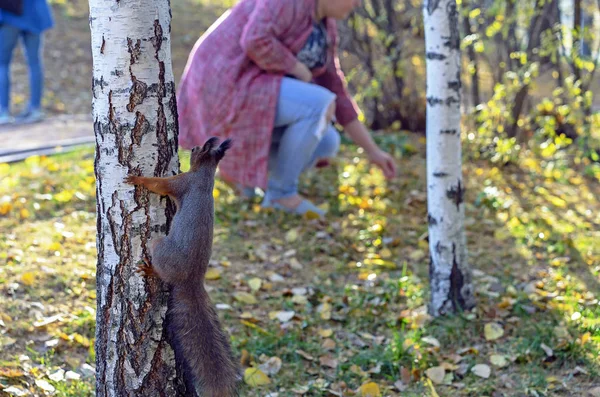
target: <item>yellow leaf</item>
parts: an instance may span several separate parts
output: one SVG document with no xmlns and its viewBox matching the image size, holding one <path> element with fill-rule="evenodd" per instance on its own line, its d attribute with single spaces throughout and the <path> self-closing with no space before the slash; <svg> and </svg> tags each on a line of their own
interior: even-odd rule
<svg viewBox="0 0 600 397">
<path fill-rule="evenodd" d="M 360 386 L 359 391 L 359 395 L 363 397 L 378 397 L 381 395 L 379 387 L 376 383 L 372 382 L 368 382 Z"/>
<path fill-rule="evenodd" d="M 252 295 L 246 292 L 238 292 L 234 294 L 234 297 L 237 301 L 242 302 L 248 304 L 256 304 L 257 302 L 256 298 Z"/>
<path fill-rule="evenodd" d="M 221 271 L 217 269 L 213 268 L 209 268 L 206 273 L 205 278 L 207 280 L 215 280 L 220 279 L 221 275 Z"/>
<path fill-rule="evenodd" d="M 387 248 L 385 248 L 381 250 L 380 255 L 382 258 L 387 259 L 391 258 L 392 254 L 391 250 Z"/>
<path fill-rule="evenodd" d="M 285 237 L 287 242 L 291 243 L 296 241 L 298 238 L 298 229 L 294 228 L 295 229 L 292 229 L 287 232 Z"/>
<path fill-rule="evenodd" d="M 33 284 L 35 281 L 35 277 L 34 273 L 30 272 L 26 272 L 28 273 L 24 273 L 21 277 L 21 281 L 24 285 L 29 286 L 33 285 Z"/>
<path fill-rule="evenodd" d="M 417 261 L 423 259 L 425 256 L 426 255 L 424 251 L 422 250 L 415 250 L 409 255 L 410 259 Z"/>
<path fill-rule="evenodd" d="M 12 204 L 9 202 L 5 202 L 7 201 L 0 203 L 0 215 L 6 215 L 12 208 Z"/>
<path fill-rule="evenodd" d="M 261 288 L 262 282 L 263 281 L 259 278 L 253 278 L 248 281 L 248 284 L 252 290 L 256 292 L 257 291 Z"/>
<path fill-rule="evenodd" d="M 30 217 L 30 213 L 26 208 L 22 208 L 20 211 L 20 217 L 23 219 L 29 218 Z"/>
<path fill-rule="evenodd" d="M 441 384 L 444 380 L 445 373 L 445 369 L 444 368 L 440 366 L 435 366 L 437 367 L 432 367 L 426 370 L 426 374 L 429 379 L 431 379 L 432 382 L 436 384 Z"/>
<path fill-rule="evenodd" d="M 497 367 L 502 368 L 508 365 L 508 361 L 506 359 L 503 355 L 497 355 L 495 354 L 490 356 L 490 361 L 493 365 Z"/>
<path fill-rule="evenodd" d="M 319 305 L 316 311 L 320 313 L 320 315 L 321 319 L 326 320 L 330 320 L 331 318 L 331 312 L 332 308 L 331 304 L 327 303 L 322 303 L 324 304 Z"/>
<path fill-rule="evenodd" d="M 431 397 L 440 397 L 435 388 L 431 380 L 429 379 L 427 379 L 427 383 L 430 388 L 431 392 Z"/>
<path fill-rule="evenodd" d="M 213 191 L 213 198 L 216 199 L 220 196 L 220 192 L 218 188 L 214 188 Z"/>
<path fill-rule="evenodd" d="M 502 327 L 497 323 L 489 323 L 484 326 L 484 332 L 486 340 L 490 341 L 499 339 L 500 338 L 504 335 L 504 331 Z"/>
<path fill-rule="evenodd" d="M 246 369 L 244 373 L 244 382 L 250 386 L 254 387 L 259 386 L 266 385 L 271 383 L 271 381 L 267 375 L 259 369 L 250 367 Z"/>
<path fill-rule="evenodd" d="M 330 337 L 333 334 L 333 330 L 331 329 L 319 329 L 319 331 L 318 332 L 321 337 L 326 338 Z"/>
</svg>

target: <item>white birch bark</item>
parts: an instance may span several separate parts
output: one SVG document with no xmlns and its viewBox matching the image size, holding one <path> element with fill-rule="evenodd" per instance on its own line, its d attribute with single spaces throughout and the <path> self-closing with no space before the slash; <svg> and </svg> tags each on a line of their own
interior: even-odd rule
<svg viewBox="0 0 600 397">
<path fill-rule="evenodd" d="M 459 23 L 456 0 L 425 0 L 424 9 L 424 23 L 426 46 L 427 70 L 427 169 L 429 240 L 431 260 L 430 273 L 431 300 L 429 310 L 433 317 L 473 307 L 475 303 L 467 257 L 466 238 L 464 228 L 464 207 L 463 200 L 465 188 L 462 179 L 461 158 L 460 123 L 461 116 L 460 45 Z"/>
<path fill-rule="evenodd" d="M 147 1 L 139 0 L 90 0 L 90 25 L 92 36 L 93 68 L 93 114 L 96 139 L 97 221 L 97 277 L 96 396 L 172 396 L 185 394 L 165 327 L 168 294 L 166 286 L 153 280 L 145 281 L 134 270 L 144 255 L 149 254 L 148 241 L 166 232 L 175 208 L 171 202 L 122 183 L 127 174 L 150 176 L 175 175 L 179 170 L 177 151 L 177 120 L 174 79 L 172 71 L 170 47 L 170 4 L 168 0 Z"/>
</svg>

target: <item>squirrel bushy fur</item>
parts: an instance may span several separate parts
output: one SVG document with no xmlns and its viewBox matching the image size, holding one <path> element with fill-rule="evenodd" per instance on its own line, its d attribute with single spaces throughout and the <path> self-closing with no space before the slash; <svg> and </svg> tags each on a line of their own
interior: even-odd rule
<svg viewBox="0 0 600 397">
<path fill-rule="evenodd" d="M 154 177 L 128 176 L 124 182 L 134 185 L 142 186 L 154 193 L 170 196 L 176 203 L 177 209 L 168 235 L 153 241 L 150 248 L 151 262 L 146 258 L 137 270 L 146 276 L 158 277 L 172 287 L 168 328 L 174 336 L 176 356 L 183 357 L 186 376 L 206 397 L 227 397 L 236 396 L 240 377 L 240 371 L 234 360 L 228 338 L 221 327 L 218 316 L 204 286 L 205 277 L 212 251 L 214 214 L 214 202 L 213 193 L 215 173 L 218 164 L 231 144 L 231 140 L 225 140 L 217 147 L 218 139 L 213 137 L 206 141 L 203 147 L 195 147 L 191 152 L 190 171 L 169 177 Z"/>
</svg>

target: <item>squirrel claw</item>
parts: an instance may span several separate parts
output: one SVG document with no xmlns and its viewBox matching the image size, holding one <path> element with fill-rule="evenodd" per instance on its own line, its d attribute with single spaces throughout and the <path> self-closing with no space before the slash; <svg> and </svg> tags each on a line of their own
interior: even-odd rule
<svg viewBox="0 0 600 397">
<path fill-rule="evenodd" d="M 149 262 L 147 258 L 146 258 L 141 262 L 143 263 L 138 264 L 136 269 L 136 273 L 143 275 L 141 276 L 149 277 L 153 277 L 156 275 L 152 266 Z"/>
<path fill-rule="evenodd" d="M 137 176 L 131 175 L 127 175 L 124 179 L 124 183 L 132 185 L 135 185 L 137 181 Z"/>
</svg>

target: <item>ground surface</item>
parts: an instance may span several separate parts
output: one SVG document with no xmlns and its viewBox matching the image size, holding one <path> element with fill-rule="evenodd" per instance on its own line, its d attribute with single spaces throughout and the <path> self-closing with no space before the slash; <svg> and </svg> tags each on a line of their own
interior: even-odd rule
<svg viewBox="0 0 600 397">
<path fill-rule="evenodd" d="M 479 306 L 474 312 L 434 321 L 426 315 L 428 265 L 423 143 L 417 138 L 399 134 L 395 141 L 388 141 L 399 158 L 401 178 L 385 185 L 379 172 L 372 172 L 351 146 L 335 166 L 316 172 L 303 180 L 302 190 L 331 211 L 326 224 L 260 211 L 257 203 L 240 201 L 219 181 L 215 190 L 217 220 L 213 264 L 207 285 L 232 338 L 234 349 L 246 366 L 260 366 L 271 382 L 262 386 L 247 386 L 242 395 L 316 396 L 355 395 L 360 386 L 373 382 L 383 395 L 434 396 L 582 396 L 599 386 L 600 308 L 598 304 L 600 263 L 599 172 L 590 166 L 574 169 L 524 156 L 520 167 L 496 168 L 485 163 L 469 162 L 465 168 L 469 257 L 474 270 Z M 60 156 L 31 158 L 22 163 L 0 165 L 0 308 L 0 388 L 43 395 L 49 389 L 61 396 L 91 396 L 95 315 L 95 206 L 92 148 Z"/>
</svg>

